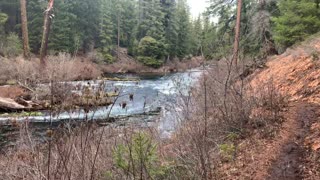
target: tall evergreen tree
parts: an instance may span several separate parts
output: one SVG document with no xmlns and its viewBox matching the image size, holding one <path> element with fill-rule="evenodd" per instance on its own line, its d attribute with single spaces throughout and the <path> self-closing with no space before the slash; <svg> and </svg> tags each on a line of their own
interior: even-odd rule
<svg viewBox="0 0 320 180">
<path fill-rule="evenodd" d="M 202 22 L 200 14 L 197 19 L 193 21 L 191 35 L 191 51 L 193 55 L 201 55 L 202 47 L 202 37 L 203 29 Z"/>
<path fill-rule="evenodd" d="M 167 43 L 168 51 L 168 55 L 169 59 L 177 56 L 177 49 L 179 45 L 178 42 L 178 24 L 177 9 L 177 5 L 175 0 L 163 0 L 161 2 L 162 4 L 162 8 L 165 15 L 164 16 L 165 39 L 165 41 L 166 45 Z"/>
<path fill-rule="evenodd" d="M 0 36 L 4 34 L 4 25 L 8 19 L 8 15 L 4 13 L 0 12 Z"/>
<path fill-rule="evenodd" d="M 286 47 L 290 46 L 299 41 L 301 41 L 310 35 L 319 31 L 320 27 L 320 11 L 318 7 L 318 3 L 313 0 L 280 0 L 279 3 L 280 16 L 276 17 L 272 19 L 275 24 L 274 29 L 274 38 L 277 44 L 282 47 Z"/>
<path fill-rule="evenodd" d="M 186 55 L 191 52 L 190 44 L 191 42 L 191 29 L 190 14 L 188 6 L 186 1 L 184 0 L 178 0 L 177 5 L 177 10 L 178 24 L 177 22 L 178 30 L 178 43 L 179 47 L 177 49 L 177 54 L 179 58 L 183 58 Z"/>
<path fill-rule="evenodd" d="M 34 53 L 39 53 L 40 48 L 41 44 L 41 39 L 43 23 L 43 12 L 45 11 L 46 3 L 45 1 L 33 0 L 28 0 L 27 8 L 28 14 L 27 14 L 29 21 L 28 20 L 29 34 L 29 40 L 31 51 Z"/>
<path fill-rule="evenodd" d="M 159 0 L 141 0 L 140 3 L 140 8 L 139 6 L 140 11 L 139 13 L 141 17 L 140 23 L 139 23 L 137 39 L 139 40 L 146 36 L 150 36 L 156 39 L 157 40 L 163 40 L 165 32 L 164 31 L 164 23 L 163 25 L 164 19 L 164 14 Z"/>
<path fill-rule="evenodd" d="M 111 57 L 112 49 L 114 44 L 113 41 L 114 37 L 116 37 L 114 33 L 115 25 L 112 20 L 111 13 L 111 2 L 110 0 L 106 0 L 101 2 L 100 15 L 101 16 L 100 23 L 100 28 L 99 26 L 100 31 L 99 35 L 100 41 L 100 49 L 103 55 L 103 58 L 108 62 L 112 62 L 113 60 L 112 55 Z"/>
<path fill-rule="evenodd" d="M 64 0 L 71 4 L 72 10 L 71 8 L 70 13 L 74 14 L 76 16 L 76 20 L 74 28 L 75 28 L 76 32 L 76 33 L 79 37 L 79 40 L 82 47 L 83 52 L 86 53 L 92 51 L 96 46 L 96 44 L 99 40 L 99 34 L 100 28 L 99 30 L 100 18 L 100 11 L 101 3 L 103 3 L 99 0 L 76 0 L 78 1 L 70 0 Z"/>
<path fill-rule="evenodd" d="M 76 16 L 71 12 L 72 6 L 73 5 L 67 2 L 69 1 L 57 0 L 56 1 L 55 6 L 54 17 L 52 25 L 52 29 L 49 41 L 49 49 L 58 52 L 64 52 L 73 53 L 75 52 L 79 45 L 78 38 L 79 40 L 79 38 L 74 27 L 76 26 L 75 21 L 76 23 Z"/>
<path fill-rule="evenodd" d="M 134 42 L 136 41 L 135 35 L 138 21 L 137 15 L 137 11 L 136 8 L 137 6 L 135 1 L 129 0 L 122 0 L 122 6 L 123 10 L 122 12 L 120 28 L 121 28 L 121 39 L 120 39 L 122 47 L 127 47 L 129 53 L 133 54 L 134 44 L 135 46 Z"/>
</svg>

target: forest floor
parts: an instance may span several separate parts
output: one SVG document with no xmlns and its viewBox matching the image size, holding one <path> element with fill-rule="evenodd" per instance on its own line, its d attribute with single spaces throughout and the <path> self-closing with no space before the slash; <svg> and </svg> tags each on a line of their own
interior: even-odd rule
<svg viewBox="0 0 320 180">
<path fill-rule="evenodd" d="M 285 108 L 281 110 L 281 115 L 282 119 L 280 125 L 275 125 L 274 129 L 265 129 L 270 132 L 268 138 L 264 137 L 260 131 L 252 129 L 249 137 L 240 140 L 237 155 L 233 162 L 223 163 L 219 168 L 219 172 L 221 172 L 223 179 L 264 179 L 279 180 L 286 179 L 290 180 L 299 179 L 320 179 L 320 62 L 319 58 L 320 50 L 320 38 L 315 38 L 289 50 L 282 55 L 272 57 L 267 63 L 265 69 L 259 70 L 254 73 L 247 79 L 250 86 L 259 92 L 259 86 L 264 83 L 272 83 L 279 92 L 289 100 Z"/>
</svg>

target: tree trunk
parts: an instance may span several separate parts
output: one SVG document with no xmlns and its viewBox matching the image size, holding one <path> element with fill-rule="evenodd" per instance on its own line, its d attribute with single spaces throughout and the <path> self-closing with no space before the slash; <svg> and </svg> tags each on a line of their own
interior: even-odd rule
<svg viewBox="0 0 320 180">
<path fill-rule="evenodd" d="M 45 65 L 45 58 L 47 54 L 48 40 L 50 31 L 52 10 L 53 10 L 54 0 L 47 0 L 49 1 L 48 3 L 47 10 L 45 12 L 44 23 L 43 30 L 43 34 L 41 43 L 40 54 L 40 62 L 42 67 L 46 66 Z"/>
<path fill-rule="evenodd" d="M 20 104 L 16 102 L 12 99 L 8 98 L 4 98 L 0 97 L 0 112 L 4 112 L 17 111 L 26 109 L 26 107 L 25 106 Z"/>
<path fill-rule="evenodd" d="M 20 0 L 21 16 L 21 23 L 22 35 L 23 43 L 24 57 L 27 59 L 31 58 L 30 57 L 29 40 L 28 33 L 27 18 L 26 1 L 27 0 Z"/>
<path fill-rule="evenodd" d="M 117 22 L 118 20 L 117 25 L 118 27 L 117 28 L 118 32 L 117 37 L 117 60 L 119 61 L 120 46 L 120 14 L 118 11 L 118 13 Z"/>
<path fill-rule="evenodd" d="M 236 68 L 237 66 L 238 61 L 239 47 L 240 36 L 241 20 L 242 3 L 242 0 L 238 0 L 237 11 L 237 15 L 235 31 L 235 38 L 234 45 L 233 58 L 232 62 L 235 62 Z"/>
</svg>

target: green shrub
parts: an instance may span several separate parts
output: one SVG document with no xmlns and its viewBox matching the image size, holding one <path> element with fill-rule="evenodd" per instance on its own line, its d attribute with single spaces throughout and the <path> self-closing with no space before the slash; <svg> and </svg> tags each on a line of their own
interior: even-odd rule
<svg viewBox="0 0 320 180">
<path fill-rule="evenodd" d="M 8 18 L 9 17 L 5 14 L 0 12 L 0 57 L 4 55 L 3 49 L 5 46 L 5 44 L 4 43 L 6 38 L 5 37 L 4 25 Z"/>
<path fill-rule="evenodd" d="M 0 52 L 1 52 L 7 57 L 12 57 L 17 56 L 22 53 L 22 45 L 21 41 L 18 36 L 18 35 L 14 33 L 10 33 L 5 39 L 5 41 L 0 44 Z"/>
<path fill-rule="evenodd" d="M 158 60 L 152 57 L 142 56 L 138 56 L 138 58 L 137 59 L 144 64 L 151 67 L 156 68 L 160 67 L 163 63 L 165 61 L 159 60 Z"/>
<path fill-rule="evenodd" d="M 100 52 L 102 56 L 104 62 L 109 64 L 114 62 L 115 60 L 115 58 L 110 54 L 108 50 L 103 50 Z"/>
<path fill-rule="evenodd" d="M 144 64 L 148 66 L 154 67 L 158 67 L 162 65 L 164 62 L 164 58 L 166 53 L 165 48 L 166 50 L 165 44 L 149 36 L 146 36 L 140 40 L 140 42 L 138 46 L 138 60 Z"/>
<path fill-rule="evenodd" d="M 314 61 L 318 61 L 320 59 L 319 54 L 317 51 L 313 51 L 311 54 L 312 60 Z"/>
<path fill-rule="evenodd" d="M 236 149 L 235 148 L 234 144 L 221 144 L 220 146 L 219 144 L 220 156 L 221 156 L 223 160 L 227 161 L 231 161 L 235 152 Z"/>
<path fill-rule="evenodd" d="M 0 26 L 3 25 L 5 25 L 3 24 L 7 21 L 8 17 L 7 14 L 3 13 L 0 13 Z"/>
<path fill-rule="evenodd" d="M 118 169 L 119 169 L 128 177 L 135 175 L 137 175 L 142 179 L 155 179 L 164 175 L 166 168 L 161 165 L 157 152 L 157 146 L 153 143 L 151 138 L 147 134 L 143 133 L 138 133 L 133 136 L 133 140 L 126 144 L 120 145 L 114 150 L 114 161 Z"/>
</svg>

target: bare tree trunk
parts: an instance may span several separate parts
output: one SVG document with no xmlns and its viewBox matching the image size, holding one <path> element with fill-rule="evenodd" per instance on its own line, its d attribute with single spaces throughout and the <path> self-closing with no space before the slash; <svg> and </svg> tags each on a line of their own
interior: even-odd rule
<svg viewBox="0 0 320 180">
<path fill-rule="evenodd" d="M 24 57 L 27 59 L 31 58 L 30 57 L 29 40 L 28 33 L 27 18 L 26 1 L 27 0 L 20 0 L 21 16 L 21 23 L 22 35 L 23 43 Z"/>
<path fill-rule="evenodd" d="M 40 56 L 40 62 L 42 67 L 46 66 L 45 65 L 45 58 L 47 54 L 48 40 L 50 31 L 52 10 L 53 10 L 54 0 L 48 0 L 48 4 L 47 9 L 45 12 L 44 23 L 43 30 L 43 34 L 41 43 Z"/>
<path fill-rule="evenodd" d="M 237 67 L 238 60 L 239 46 L 240 36 L 241 20 L 242 3 L 242 0 L 238 0 L 237 11 L 237 15 L 235 31 L 235 39 L 234 43 L 233 60 L 231 61 L 235 62 L 235 66 Z"/>
<path fill-rule="evenodd" d="M 120 12 L 118 12 L 117 22 L 118 20 L 117 24 L 118 28 L 117 26 L 118 33 L 117 38 L 117 60 L 119 61 L 120 46 Z"/>
</svg>

